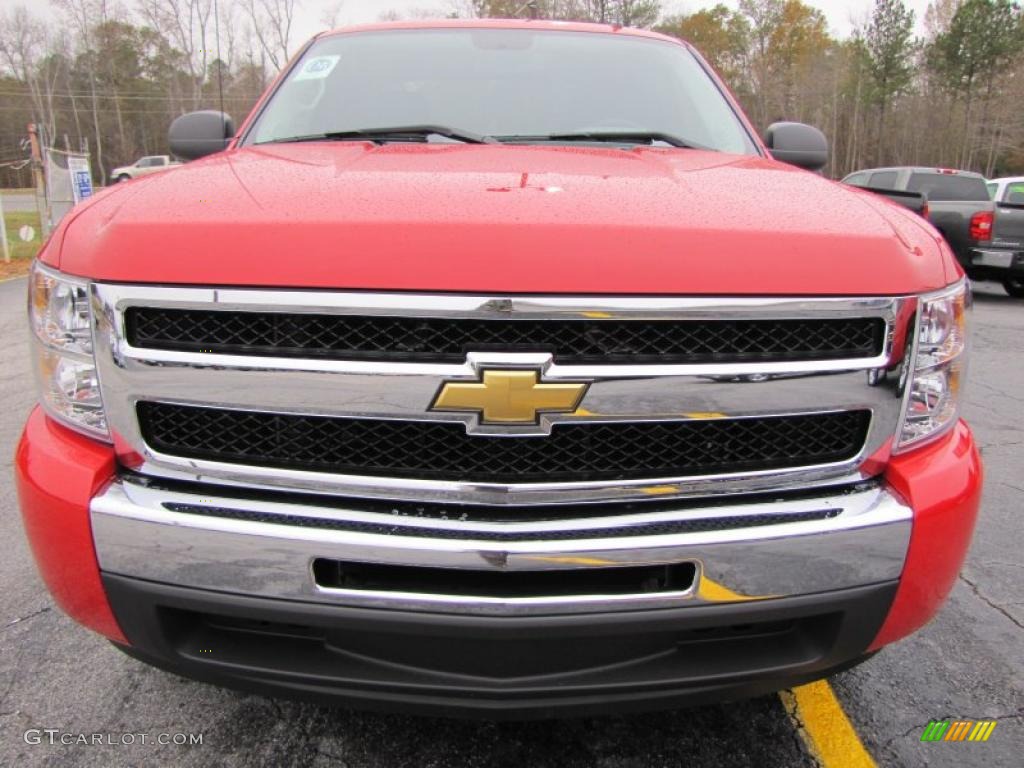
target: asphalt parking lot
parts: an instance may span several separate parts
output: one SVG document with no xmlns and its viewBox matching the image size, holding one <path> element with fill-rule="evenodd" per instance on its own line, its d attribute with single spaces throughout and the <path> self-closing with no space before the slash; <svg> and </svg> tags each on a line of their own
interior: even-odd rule
<svg viewBox="0 0 1024 768">
<path fill-rule="evenodd" d="M 4 211 L 8 213 L 21 212 L 35 212 L 37 209 L 37 204 L 35 198 L 32 194 L 21 192 L 11 192 L 10 191 L 2 193 L 2 206 Z"/>
<path fill-rule="evenodd" d="M 821 764 L 808 749 L 783 699 L 777 696 L 704 708 L 627 717 L 534 723 L 485 724 L 358 713 L 231 692 L 174 677 L 126 657 L 97 636 L 76 626 L 53 606 L 36 573 L 22 530 L 11 478 L 14 446 L 22 423 L 34 400 L 24 323 L 24 278 L 0 284 L 0 378 L 4 399 L 0 422 L 0 535 L 5 553 L 0 559 L 0 765 L 347 766 L 351 768 L 385 767 L 484 766 L 641 768 L 651 766 L 809 766 Z M 982 285 L 976 289 L 971 368 L 965 413 L 982 444 L 988 477 L 980 522 L 967 564 L 944 612 L 923 631 L 831 681 L 839 703 L 876 764 L 889 766 L 1020 766 L 1024 752 L 1024 537 L 1024 302 L 1010 299 L 996 286 Z M 55 729 L 68 733 L 145 734 L 150 743 L 160 734 L 202 734 L 202 745 L 119 744 L 100 746 L 33 744 L 24 735 L 32 729 Z M 932 719 L 998 720 L 989 742 L 920 742 L 921 730 Z M 825 761 L 829 765 L 871 764 L 848 762 Z"/>
</svg>

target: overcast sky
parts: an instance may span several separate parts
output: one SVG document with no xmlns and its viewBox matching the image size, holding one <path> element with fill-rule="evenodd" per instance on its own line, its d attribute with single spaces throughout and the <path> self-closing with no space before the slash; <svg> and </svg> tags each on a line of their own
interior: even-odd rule
<svg viewBox="0 0 1024 768">
<path fill-rule="evenodd" d="M 339 9 L 336 15 L 339 25 L 376 21 L 386 11 L 395 10 L 401 13 L 419 9 L 438 10 L 443 11 L 451 6 L 450 0 L 300 0 L 295 24 L 294 35 L 296 45 L 324 28 L 324 18 L 332 15 L 335 8 Z M 868 17 L 874 0 L 805 0 L 809 5 L 819 8 L 825 13 L 834 34 L 844 36 L 849 33 L 855 21 L 859 22 Z M 663 6 L 667 13 L 691 12 L 714 5 L 721 0 L 663 0 Z M 18 5 L 27 5 L 37 12 L 43 4 L 40 0 L 0 0 L 0 8 L 8 9 Z M 909 4 L 917 13 L 918 29 L 929 0 L 909 0 Z M 735 7 L 735 0 L 725 0 L 726 4 Z M 124 0 L 125 5 L 131 6 L 131 0 Z"/>
<path fill-rule="evenodd" d="M 400 12 L 412 9 L 446 9 L 450 4 L 447 0 L 343 0 L 337 17 L 340 25 L 378 20 L 381 14 L 391 8 Z M 825 13 L 834 34 L 845 36 L 853 27 L 852 21 L 866 18 L 875 0 L 804 0 L 810 5 L 820 9 Z M 337 0 L 301 0 L 302 18 L 298 31 L 303 38 L 310 36 L 323 27 L 319 22 L 325 11 L 337 5 Z M 723 0 L 662 0 L 666 12 L 691 12 L 715 5 Z M 920 29 L 920 21 L 928 4 L 928 0 L 909 0 L 909 5 L 915 10 Z M 735 7 L 735 0 L 725 0 L 726 4 Z"/>
</svg>

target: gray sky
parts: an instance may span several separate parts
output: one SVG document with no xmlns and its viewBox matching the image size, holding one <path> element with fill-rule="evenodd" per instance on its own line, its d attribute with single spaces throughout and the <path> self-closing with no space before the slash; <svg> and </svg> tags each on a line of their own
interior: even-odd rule
<svg viewBox="0 0 1024 768">
<path fill-rule="evenodd" d="M 444 10 L 450 5 L 449 0 L 342 0 L 338 18 L 339 24 L 358 23 L 377 20 L 381 13 L 391 9 L 401 12 L 416 9 L 435 9 Z M 810 5 L 820 9 L 825 13 L 834 34 L 844 36 L 849 33 L 855 20 L 860 21 L 868 16 L 874 0 L 804 0 Z M 305 39 L 323 27 L 319 22 L 325 10 L 335 7 L 337 0 L 302 0 L 302 16 L 299 36 Z M 679 12 L 691 12 L 715 5 L 723 0 L 663 0 L 663 6 L 668 13 Z M 919 26 L 929 0 L 909 0 L 909 6 L 915 10 Z M 735 0 L 724 0 L 727 5 L 735 7 Z"/>
<path fill-rule="evenodd" d="M 392 9 L 401 13 L 416 10 L 431 10 L 444 11 L 451 6 L 451 0 L 299 0 L 300 5 L 295 23 L 294 36 L 296 46 L 306 39 L 324 28 L 323 17 L 332 15 L 333 9 L 338 8 L 337 17 L 338 25 L 343 25 L 376 21 L 384 13 Z M 844 36 L 849 33 L 854 23 L 866 19 L 874 0 L 804 0 L 810 5 L 818 8 L 825 13 L 834 34 Z M 667 13 L 691 12 L 714 5 L 721 0 L 663 0 L 663 6 Z M 6 10 L 18 5 L 27 5 L 36 13 L 45 13 L 44 3 L 39 0 L 0 0 L 0 8 Z M 924 12 L 930 0 L 909 0 L 909 5 L 916 11 L 919 31 Z M 736 0 L 723 0 L 726 4 L 735 7 Z M 131 6 L 131 0 L 121 0 L 126 5 Z"/>
</svg>

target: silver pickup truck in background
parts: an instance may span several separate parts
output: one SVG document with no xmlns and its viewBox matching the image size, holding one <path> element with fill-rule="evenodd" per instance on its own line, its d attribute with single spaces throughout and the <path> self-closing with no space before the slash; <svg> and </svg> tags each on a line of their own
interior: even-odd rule
<svg viewBox="0 0 1024 768">
<path fill-rule="evenodd" d="M 984 177 L 976 173 L 951 169 L 916 167 L 890 167 L 856 171 L 842 179 L 843 183 L 868 189 L 883 194 L 887 191 L 916 193 L 922 196 L 927 204 L 925 216 L 943 235 L 951 247 L 960 263 L 970 275 L 977 249 L 990 246 L 995 217 L 995 205 L 990 196 Z M 897 202 L 906 203 L 887 194 Z"/>
<path fill-rule="evenodd" d="M 110 178 L 116 182 L 126 181 L 174 166 L 182 165 L 170 156 L 166 155 L 146 156 L 139 159 L 132 165 L 115 168 L 110 172 Z"/>
</svg>

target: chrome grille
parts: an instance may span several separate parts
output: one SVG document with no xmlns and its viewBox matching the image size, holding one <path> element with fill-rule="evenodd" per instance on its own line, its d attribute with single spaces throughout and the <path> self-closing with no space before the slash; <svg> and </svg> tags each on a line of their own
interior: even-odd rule
<svg viewBox="0 0 1024 768">
<path fill-rule="evenodd" d="M 97 358 L 105 405 L 121 462 L 147 476 L 376 499 L 504 506 L 609 503 L 840 485 L 860 481 L 883 461 L 899 418 L 902 401 L 901 374 L 914 298 L 715 298 L 488 296 L 162 287 L 97 284 L 93 286 Z M 444 382 L 480 381 L 481 371 L 504 367 L 537 370 L 545 382 L 588 382 L 585 398 L 576 412 L 542 412 L 534 425 L 482 425 L 477 414 L 430 409 Z M 216 315 L 305 318 L 329 328 L 379 324 L 385 339 L 396 339 L 395 326 L 443 329 L 408 346 L 408 356 L 348 357 L 352 342 L 293 337 L 291 352 L 282 352 L 280 337 L 243 331 L 213 341 L 226 346 L 193 346 L 210 336 L 179 336 L 184 346 L 155 347 L 183 331 L 152 324 L 144 335 L 138 321 L 144 312 L 149 319 Z M 447 329 L 479 329 L 486 324 L 505 333 L 533 328 L 525 337 L 487 336 L 468 341 Z M 662 329 L 703 328 L 702 347 L 691 340 L 665 341 Z M 849 344 L 806 329 L 871 329 L 864 335 L 852 330 Z M 751 328 L 802 328 L 803 348 L 791 334 L 738 333 Z M 635 330 L 607 345 L 587 329 L 593 328 Z M 588 356 L 629 347 L 630 358 Z M 804 349 L 822 359 L 778 359 Z M 551 342 L 533 334 L 538 329 L 557 329 Z M 309 343 L 334 351 L 305 354 Z M 394 349 L 377 338 L 365 348 Z M 717 327 L 731 329 L 723 336 L 706 335 Z"/>
</svg>

